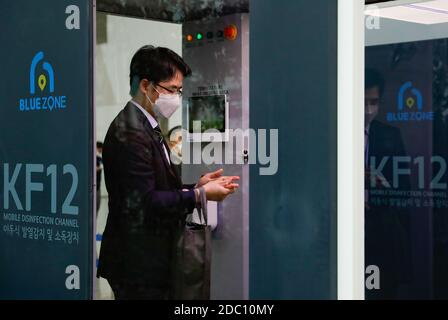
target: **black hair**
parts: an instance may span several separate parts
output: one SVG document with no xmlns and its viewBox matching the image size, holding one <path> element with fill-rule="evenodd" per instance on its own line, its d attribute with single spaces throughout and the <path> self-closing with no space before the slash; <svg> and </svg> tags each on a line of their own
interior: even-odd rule
<svg viewBox="0 0 448 320">
<path fill-rule="evenodd" d="M 103 143 L 99 141 L 96 142 L 96 147 L 99 148 L 103 148 Z"/>
<path fill-rule="evenodd" d="M 176 126 L 170 129 L 167 135 L 167 139 L 169 140 L 173 132 L 177 130 L 181 130 L 183 128 L 179 125 L 177 126 Z"/>
<path fill-rule="evenodd" d="M 177 70 L 181 72 L 184 77 L 187 77 L 191 75 L 191 69 L 180 56 L 170 49 L 162 47 L 156 47 L 149 45 L 147 45 L 140 48 L 134 55 L 131 61 L 130 68 L 130 77 L 131 95 L 135 94 L 142 79 L 146 79 L 156 84 L 173 78 Z"/>
<path fill-rule="evenodd" d="M 374 69 L 369 68 L 365 68 L 365 90 L 373 88 L 378 87 L 380 96 L 382 96 L 384 91 L 385 83 L 384 79 L 381 73 Z"/>
</svg>

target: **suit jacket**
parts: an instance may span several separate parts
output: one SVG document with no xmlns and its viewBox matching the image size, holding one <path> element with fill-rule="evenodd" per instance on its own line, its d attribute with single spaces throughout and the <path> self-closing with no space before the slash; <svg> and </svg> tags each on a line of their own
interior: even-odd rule
<svg viewBox="0 0 448 320">
<path fill-rule="evenodd" d="M 144 284 L 158 288 L 169 288 L 171 279 L 172 247 L 177 230 L 184 223 L 186 215 L 192 212 L 195 206 L 195 196 L 192 185 L 182 185 L 181 180 L 175 169 L 168 162 L 158 136 L 141 110 L 129 102 L 110 125 L 103 146 L 103 161 L 106 185 L 109 197 L 109 213 L 102 241 L 97 275 L 105 278 Z M 181 191 L 187 187 L 189 191 Z"/>
</svg>

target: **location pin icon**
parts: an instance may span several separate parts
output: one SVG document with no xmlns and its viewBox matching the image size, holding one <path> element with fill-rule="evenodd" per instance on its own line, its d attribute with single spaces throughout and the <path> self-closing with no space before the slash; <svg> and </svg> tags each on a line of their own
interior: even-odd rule
<svg viewBox="0 0 448 320">
<path fill-rule="evenodd" d="M 38 80 L 38 84 L 41 90 L 42 91 L 43 91 L 46 85 L 46 79 L 45 74 L 44 76 L 43 74 L 39 76 Z"/>
</svg>

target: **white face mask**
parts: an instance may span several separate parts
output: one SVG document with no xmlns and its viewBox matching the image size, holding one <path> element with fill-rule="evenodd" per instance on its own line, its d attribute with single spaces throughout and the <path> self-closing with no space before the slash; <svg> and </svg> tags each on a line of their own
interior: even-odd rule
<svg viewBox="0 0 448 320">
<path fill-rule="evenodd" d="M 182 143 L 180 143 L 182 142 L 178 143 L 174 146 L 173 146 L 172 150 L 175 154 L 181 158 L 182 156 Z"/>
<path fill-rule="evenodd" d="M 158 92 L 157 89 L 153 88 L 159 93 L 159 97 L 154 104 L 149 98 L 148 95 L 145 94 L 147 98 L 154 107 L 154 111 L 158 117 L 160 116 L 166 119 L 170 118 L 174 113 L 181 105 L 181 99 L 179 94 L 166 94 Z"/>
</svg>

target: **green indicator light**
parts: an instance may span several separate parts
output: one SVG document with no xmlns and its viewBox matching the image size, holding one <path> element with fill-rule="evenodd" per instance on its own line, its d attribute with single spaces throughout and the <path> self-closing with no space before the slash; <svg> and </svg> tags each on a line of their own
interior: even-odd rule
<svg viewBox="0 0 448 320">
<path fill-rule="evenodd" d="M 197 33 L 196 37 L 198 41 L 199 40 L 202 40 L 203 38 L 203 34 L 201 33 Z"/>
</svg>

